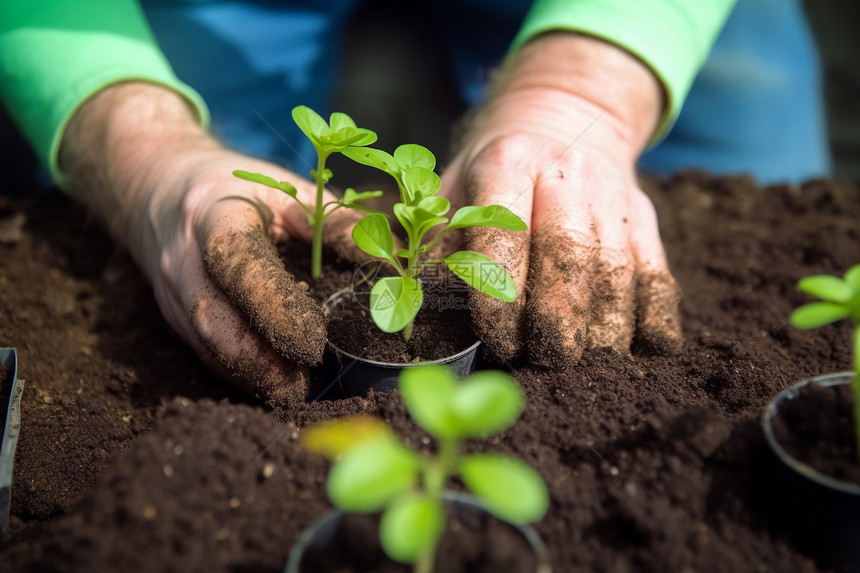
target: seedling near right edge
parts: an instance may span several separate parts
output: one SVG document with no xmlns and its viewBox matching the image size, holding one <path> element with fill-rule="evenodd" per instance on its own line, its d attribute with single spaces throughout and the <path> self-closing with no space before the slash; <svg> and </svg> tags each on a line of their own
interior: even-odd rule
<svg viewBox="0 0 860 573">
<path fill-rule="evenodd" d="M 548 509 L 549 495 L 543 480 L 531 466 L 511 456 L 489 452 L 464 455 L 459 451 L 463 441 L 472 438 L 484 439 L 511 427 L 524 409 L 524 399 L 519 388 L 506 374 L 496 371 L 481 371 L 459 381 L 445 366 L 425 365 L 403 370 L 399 380 L 400 393 L 408 411 L 415 422 L 439 442 L 436 455 L 422 455 L 408 448 L 382 420 L 370 417 L 335 420 L 305 430 L 302 440 L 306 448 L 336 460 L 327 479 L 327 491 L 333 503 L 342 510 L 355 513 L 383 512 L 379 531 L 382 548 L 395 561 L 413 564 L 414 573 L 429 573 L 433 571 L 437 545 L 445 528 L 442 494 L 449 479 L 457 474 L 486 510 L 498 518 L 514 523 L 529 523 L 541 519 Z"/>
<path fill-rule="evenodd" d="M 803 278 L 798 283 L 798 289 L 822 300 L 816 302 L 812 302 L 795 309 L 790 318 L 790 322 L 797 328 L 810 329 L 822 326 L 847 318 L 853 323 L 853 348 L 854 376 L 852 382 L 852 388 L 854 400 L 854 424 L 858 461 L 860 461 L 860 263 L 848 269 L 843 278 L 829 275 L 816 275 Z"/>
</svg>

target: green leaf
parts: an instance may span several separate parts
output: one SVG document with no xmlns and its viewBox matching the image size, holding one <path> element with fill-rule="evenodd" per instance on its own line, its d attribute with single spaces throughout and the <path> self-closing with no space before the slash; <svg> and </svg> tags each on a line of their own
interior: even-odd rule
<svg viewBox="0 0 860 573">
<path fill-rule="evenodd" d="M 370 130 L 365 129 L 361 129 L 360 132 L 361 137 L 355 139 L 348 145 L 354 147 L 361 147 L 372 144 L 377 141 L 377 134 Z"/>
<path fill-rule="evenodd" d="M 329 125 L 331 130 L 336 132 L 346 128 L 357 128 L 355 121 L 347 114 L 342 112 L 335 112 L 330 115 Z"/>
<path fill-rule="evenodd" d="M 348 147 L 342 150 L 342 154 L 347 157 L 358 163 L 379 169 L 387 173 L 396 179 L 399 177 L 400 169 L 399 165 L 393 156 L 384 151 L 372 148 L 362 147 Z"/>
<path fill-rule="evenodd" d="M 420 242 L 421 238 L 433 227 L 447 222 L 447 218 L 434 215 L 433 213 L 416 206 L 412 206 L 401 203 L 396 203 L 393 207 L 394 214 L 415 243 Z"/>
<path fill-rule="evenodd" d="M 420 145 L 414 144 L 405 144 L 398 147 L 394 153 L 394 157 L 400 165 L 402 169 L 406 169 L 410 167 L 422 167 L 431 170 L 435 169 L 436 161 L 435 156 L 426 148 Z"/>
<path fill-rule="evenodd" d="M 414 208 L 411 207 L 403 203 L 395 203 L 392 208 L 393 213 L 398 221 L 410 237 L 413 235 L 413 229 L 417 226 L 413 220 Z"/>
<path fill-rule="evenodd" d="M 292 109 L 292 117 L 295 123 L 300 129 L 316 147 L 322 143 L 322 138 L 326 137 L 331 133 L 331 129 L 324 119 L 317 113 L 309 107 L 303 105 L 299 105 Z"/>
<path fill-rule="evenodd" d="M 851 287 L 843 280 L 837 277 L 829 275 L 816 275 L 802 278 L 797 285 L 799 290 L 828 302 L 843 303 L 847 302 L 852 297 L 853 293 Z"/>
<path fill-rule="evenodd" d="M 422 199 L 417 203 L 417 207 L 424 209 L 438 216 L 444 216 L 450 209 L 451 205 L 449 200 L 445 198 L 436 196 L 432 196 L 430 197 L 426 197 Z"/>
<path fill-rule="evenodd" d="M 402 180 L 407 196 L 402 198 L 403 202 L 412 205 L 417 204 L 420 200 L 435 195 L 441 189 L 441 181 L 438 175 L 430 169 L 416 166 L 405 169 L 402 173 Z"/>
<path fill-rule="evenodd" d="M 450 438 L 457 437 L 459 425 L 451 407 L 457 382 L 449 368 L 441 365 L 422 365 L 404 369 L 399 377 L 398 384 L 402 399 L 410 415 L 419 426 L 436 438 Z"/>
<path fill-rule="evenodd" d="M 413 494 L 396 498 L 383 513 L 380 524 L 380 541 L 387 555 L 395 561 L 403 563 L 413 563 L 424 554 L 435 549 L 444 531 L 445 523 L 444 510 L 439 500 L 424 494 Z"/>
<path fill-rule="evenodd" d="M 481 453 L 468 456 L 461 461 L 460 474 L 467 487 L 479 497 L 485 508 L 499 518 L 515 523 L 528 523 L 540 520 L 545 514 L 549 505 L 549 495 L 543 479 L 531 466 L 517 459 L 494 453 Z"/>
<path fill-rule="evenodd" d="M 849 309 L 842 305 L 830 302 L 812 302 L 798 308 L 791 314 L 789 319 L 791 324 L 796 327 L 802 329 L 811 329 L 826 325 L 840 320 L 849 316 Z"/>
<path fill-rule="evenodd" d="M 397 440 L 388 438 L 379 438 L 366 441 L 346 451 L 343 455 L 333 466 L 328 476 L 327 485 L 328 495 L 335 505 L 345 511 L 357 513 L 367 513 L 379 511 L 398 495 L 413 486 L 417 479 L 417 474 L 421 461 L 420 457 Z"/>
<path fill-rule="evenodd" d="M 856 264 L 847 270 L 844 276 L 844 280 L 855 293 L 860 292 L 860 264 Z"/>
<path fill-rule="evenodd" d="M 340 202 L 346 206 L 351 206 L 354 202 L 362 201 L 379 197 L 383 195 L 383 191 L 379 190 L 361 192 L 357 192 L 352 188 L 347 188 Z"/>
<path fill-rule="evenodd" d="M 487 206 L 468 206 L 460 208 L 453 216 L 448 228 L 453 229 L 480 226 L 492 227 L 517 231 L 524 231 L 528 228 L 526 222 L 507 208 L 499 205 L 491 205 Z"/>
<path fill-rule="evenodd" d="M 235 177 L 253 182 L 258 183 L 277 189 L 279 188 L 278 181 L 271 177 L 258 173 L 250 172 L 242 170 L 234 170 L 232 173 Z"/>
<path fill-rule="evenodd" d="M 303 430 L 301 434 L 301 444 L 305 450 L 325 456 L 332 460 L 339 458 L 346 452 L 366 441 L 386 437 L 390 439 L 396 439 L 391 427 L 380 418 L 365 414 L 349 417 L 335 418 L 311 425 Z"/>
<path fill-rule="evenodd" d="M 297 189 L 292 185 L 286 182 L 279 182 L 278 188 L 286 194 L 293 198 L 297 198 Z"/>
<path fill-rule="evenodd" d="M 458 251 L 443 259 L 453 273 L 478 291 L 505 302 L 513 302 L 517 297 L 516 287 L 508 272 L 486 256 L 472 251 Z"/>
<path fill-rule="evenodd" d="M 387 218 L 381 214 L 373 214 L 361 219 L 356 225 L 353 230 L 352 235 L 353 240 L 358 247 L 369 255 L 387 260 L 393 263 L 394 239 Z"/>
<path fill-rule="evenodd" d="M 420 309 L 423 302 L 423 292 L 419 283 L 410 277 L 404 276 L 400 277 L 386 277 L 379 280 L 373 287 L 370 294 L 370 314 L 375 323 L 382 331 L 390 333 L 401 331 L 412 322 Z"/>
<path fill-rule="evenodd" d="M 346 127 L 332 133 L 329 137 L 330 144 L 339 150 L 351 146 L 359 147 L 376 142 L 377 137 L 375 133 L 367 129 L 351 127 Z"/>
<path fill-rule="evenodd" d="M 486 370 L 477 372 L 468 377 L 457 389 L 453 397 L 452 406 L 458 420 L 458 438 L 485 438 L 509 427 L 517 420 L 524 408 L 524 398 L 518 386 L 503 372 Z"/>
<path fill-rule="evenodd" d="M 278 182 L 273 178 L 259 173 L 255 173 L 242 170 L 235 170 L 231 173 L 238 178 L 262 184 L 272 188 L 278 189 L 294 198 L 297 196 L 297 190 L 292 184 L 285 182 Z"/>
</svg>

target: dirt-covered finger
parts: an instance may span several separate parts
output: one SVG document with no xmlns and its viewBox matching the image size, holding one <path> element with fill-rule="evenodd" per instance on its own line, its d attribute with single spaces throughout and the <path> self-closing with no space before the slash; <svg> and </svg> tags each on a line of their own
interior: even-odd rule
<svg viewBox="0 0 860 573">
<path fill-rule="evenodd" d="M 592 294 L 587 339 L 587 348 L 610 347 L 625 354 L 630 351 L 636 325 L 635 302 L 635 281 L 634 262 L 629 243 L 629 219 L 624 201 L 616 199 L 619 195 L 623 197 L 625 193 L 614 193 L 612 198 L 596 197 L 593 202 L 594 224 L 599 241 L 598 262 L 591 282 Z"/>
<path fill-rule="evenodd" d="M 489 257 L 510 274 L 517 288 L 517 295 L 514 302 L 505 302 L 474 290 L 470 290 L 470 303 L 473 324 L 479 337 L 484 343 L 490 355 L 500 360 L 507 361 L 515 358 L 522 352 L 524 340 L 524 320 L 527 296 L 526 285 L 531 238 L 527 233 L 484 227 L 477 227 L 466 230 L 466 247 Z M 488 268 L 488 272 L 497 272 Z"/>
<path fill-rule="evenodd" d="M 620 265 L 614 264 L 601 256 L 595 268 L 595 274 L 591 282 L 592 291 L 589 312 L 586 348 L 610 347 L 621 353 L 629 352 L 635 331 L 636 317 L 634 308 L 635 300 L 635 281 L 632 265 Z"/>
<path fill-rule="evenodd" d="M 532 363 L 552 369 L 562 368 L 579 361 L 587 344 L 587 339 L 592 290 L 590 282 L 595 273 L 598 260 L 596 246 L 575 242 L 571 236 L 556 227 L 548 226 L 537 230 L 533 239 L 529 272 L 526 320 L 528 354 Z"/>
<path fill-rule="evenodd" d="M 188 318 L 196 334 L 193 346 L 210 369 L 226 378 L 245 391 L 272 406 L 284 406 L 305 400 L 310 382 L 307 368 L 286 360 L 273 350 L 260 335 L 248 329 L 244 317 L 215 286 L 210 283 L 199 286 L 189 293 Z"/>
<path fill-rule="evenodd" d="M 634 227 L 631 236 L 632 252 L 637 275 L 635 296 L 637 313 L 637 324 L 636 347 L 641 350 L 665 354 L 679 351 L 683 343 L 683 335 L 679 313 L 681 292 L 668 267 L 659 230 L 656 212 L 652 202 L 642 191 L 633 196 L 633 218 Z"/>
<path fill-rule="evenodd" d="M 215 283 L 225 292 L 232 303 L 246 314 L 250 327 L 258 331 L 279 354 L 288 360 L 307 365 L 318 363 L 322 357 L 326 342 L 324 320 L 321 308 L 285 270 L 274 246 L 259 226 L 251 226 L 239 229 L 233 226 L 215 227 L 204 242 L 203 257 L 205 269 Z"/>
<path fill-rule="evenodd" d="M 530 230 L 524 232 L 488 227 L 475 227 L 467 229 L 464 235 L 464 247 L 487 256 L 510 274 L 517 291 L 517 297 L 513 303 L 501 301 L 478 292 L 470 293 L 473 323 L 489 354 L 505 362 L 523 353 L 525 332 L 524 321 L 528 295 L 526 285 L 528 275 L 531 244 L 532 204 L 534 193 L 534 181 L 530 176 L 534 169 L 529 165 L 523 165 L 525 140 L 512 137 L 488 146 L 474 159 L 465 179 L 465 196 L 468 204 L 477 206 L 500 205 L 509 209 L 525 221 Z"/>
<path fill-rule="evenodd" d="M 679 314 L 681 292 L 673 276 L 667 271 L 651 271 L 638 275 L 636 288 L 637 330 L 635 344 L 638 350 L 650 353 L 665 354 L 672 354 L 681 350 L 683 343 L 683 334 Z"/>
</svg>

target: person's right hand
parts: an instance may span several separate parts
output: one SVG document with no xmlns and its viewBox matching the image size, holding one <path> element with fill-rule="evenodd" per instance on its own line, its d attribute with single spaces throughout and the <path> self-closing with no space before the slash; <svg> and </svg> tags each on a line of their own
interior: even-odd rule
<svg viewBox="0 0 860 573">
<path fill-rule="evenodd" d="M 636 183 L 635 161 L 655 127 L 662 106 L 657 78 L 640 62 L 619 48 L 589 37 L 560 32 L 535 38 L 515 54 L 500 78 L 494 94 L 479 112 L 461 149 L 443 176 L 443 192 L 457 205 L 505 205 L 529 223 L 529 234 L 481 227 L 467 230 L 466 246 L 505 266 L 513 276 L 519 294 L 515 303 L 505 303 L 474 292 L 472 316 L 480 336 L 494 356 L 506 361 L 526 352 L 532 363 L 556 369 L 578 362 L 585 349 L 606 346 L 627 353 L 636 339 L 642 346 L 662 353 L 679 349 L 682 339 L 678 310 L 679 293 L 665 258 L 653 205 Z"/>
<path fill-rule="evenodd" d="M 304 399 L 309 378 L 306 366 L 320 362 L 327 340 L 321 308 L 286 271 L 273 244 L 289 236 L 309 241 L 311 232 L 304 213 L 293 199 L 275 190 L 233 177 L 233 169 L 261 172 L 295 185 L 305 204 L 314 205 L 315 187 L 307 180 L 277 166 L 224 149 L 199 127 L 182 99 L 174 93 L 149 84 L 133 83 L 111 87 L 90 100 L 76 115 L 66 133 L 60 163 L 70 177 L 80 198 L 105 222 L 116 239 L 126 246 L 149 278 L 160 309 L 169 324 L 208 365 L 272 405 Z M 335 242 L 348 240 L 347 228 L 355 219 L 341 210 L 326 221 L 327 235 Z"/>
</svg>

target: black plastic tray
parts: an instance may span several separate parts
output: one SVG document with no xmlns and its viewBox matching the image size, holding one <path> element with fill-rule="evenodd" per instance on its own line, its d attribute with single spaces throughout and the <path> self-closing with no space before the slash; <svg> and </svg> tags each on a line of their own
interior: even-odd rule
<svg viewBox="0 0 860 573">
<path fill-rule="evenodd" d="M 0 360 L 11 373 L 12 382 L 7 394 L 4 390 L 0 404 L 9 404 L 0 413 L 0 428 L 2 432 L 0 436 L 0 544 L 7 538 L 15 451 L 17 444 L 20 427 L 20 403 L 24 385 L 24 381 L 17 378 L 17 353 L 15 348 L 0 348 Z"/>
</svg>

